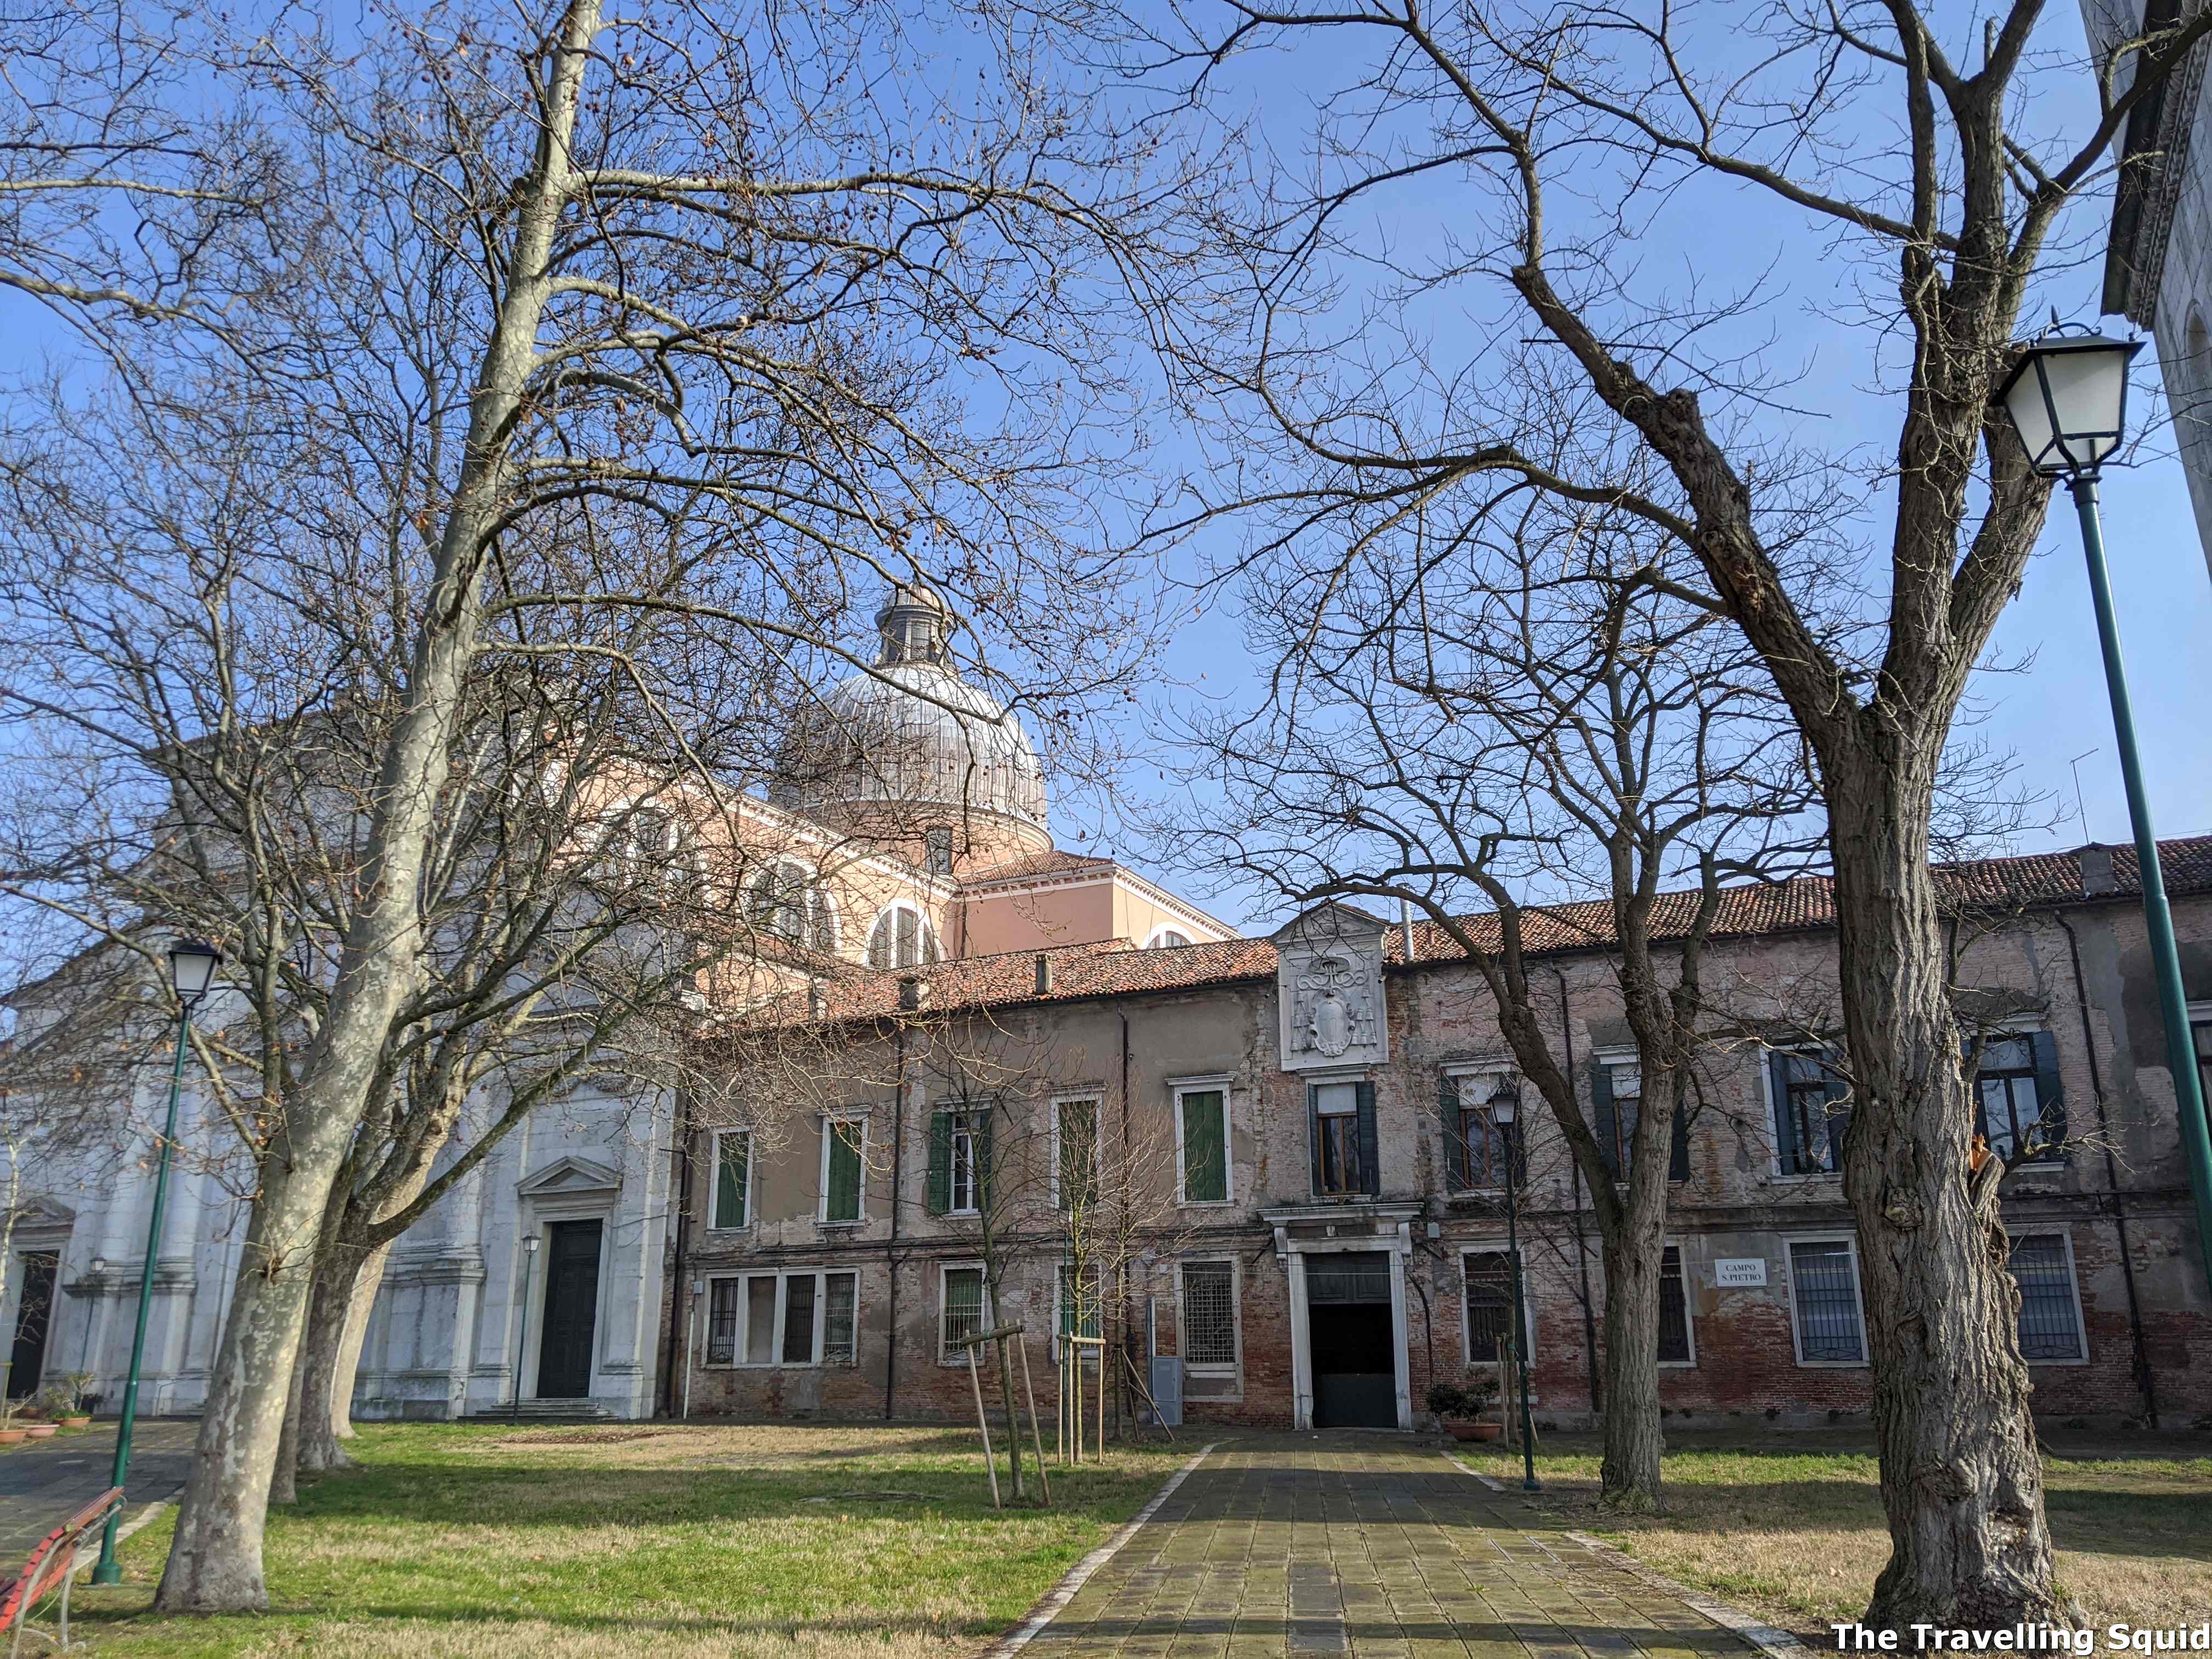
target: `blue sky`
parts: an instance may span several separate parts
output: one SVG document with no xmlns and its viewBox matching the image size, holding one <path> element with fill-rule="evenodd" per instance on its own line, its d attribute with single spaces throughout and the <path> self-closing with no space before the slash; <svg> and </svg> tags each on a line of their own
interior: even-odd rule
<svg viewBox="0 0 2212 1659">
<path fill-rule="evenodd" d="M 2172 441 L 2153 424 L 2138 464 L 2109 471 L 2104 490 L 2106 533 L 2155 820 L 2167 836 L 2212 830 L 2212 583 Z M 2049 799 L 2052 826 L 2020 837 L 2015 851 L 2126 838 L 2130 835 L 2075 523 L 2061 496 L 2024 589 L 1998 629 L 1996 654 L 2027 666 L 1978 682 L 1990 743 L 2017 757 L 2020 783 Z M 1762 326 L 1781 319 L 1798 415 L 1828 447 L 1893 447 L 1894 407 L 1867 389 L 1866 334 L 1828 319 L 1849 276 L 1801 222 L 1777 213 L 1770 201 L 1741 197 L 1692 208 L 1654 224 L 1638 257 L 1698 275 L 1721 224 L 1740 267 L 1765 270 L 1780 301 Z M 1200 694 L 1242 701 L 1252 689 L 1233 609 L 1224 605 L 1180 624 L 1166 644 L 1157 701 L 1164 704 Z M 1304 94 L 1343 68 L 1328 56 L 1258 60 L 1228 77 L 1287 155 L 1302 147 Z M 2106 197 L 2083 202 L 2074 229 L 2088 254 L 2055 270 L 2040 301 L 2081 321 L 2094 318 Z M 33 366 L 60 337 L 40 312 L 9 296 L 0 300 L 0 377 Z M 1056 817 L 1062 843 L 1109 848 L 1146 864 L 1143 848 L 1079 797 L 1065 799 Z M 1449 204 L 1383 204 L 1377 221 L 1403 247 L 1437 235 Z M 1478 323 L 1442 307 L 1419 321 L 1440 361 L 1470 346 Z M 2087 78 L 2052 74 L 2039 94 L 2070 127 L 2090 111 Z M 2058 58 L 2080 61 L 2080 21 L 2063 3 L 2046 11 L 2042 45 Z M 1213 901 L 1225 920 L 1262 929 L 1279 919 L 1267 901 L 1227 893 Z M 2163 422 L 2155 395 L 2136 399 L 2138 420 Z M 2156 370 L 2149 352 L 2138 361 L 2142 391 L 2154 391 Z M 1154 870 L 1172 884 L 1189 885 L 1175 870 Z M 1212 546 L 1226 546 L 1234 532 L 1220 530 Z M 2075 757 L 2079 757 L 2080 813 L 2075 814 Z M 2167 281 L 2188 279 L 2177 259 Z M 1161 447 L 1172 453 L 1179 435 L 1169 433 Z M 1142 793 L 1150 769 L 1132 780 Z"/>
</svg>

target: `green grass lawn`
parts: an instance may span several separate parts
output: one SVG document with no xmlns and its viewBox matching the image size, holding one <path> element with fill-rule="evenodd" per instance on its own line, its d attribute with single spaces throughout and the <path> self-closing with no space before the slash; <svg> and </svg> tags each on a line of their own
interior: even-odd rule
<svg viewBox="0 0 2212 1659">
<path fill-rule="evenodd" d="M 352 1448 L 362 1466 L 304 1486 L 298 1505 L 271 1513 L 267 1549 L 270 1614 L 201 1620 L 156 1619 L 149 1603 L 170 1541 L 172 1512 L 125 1543 L 125 1586 L 76 1595 L 99 1656 L 176 1656 L 179 1659 L 632 1659 L 799 1656 L 803 1659 L 941 1659 L 970 1651 L 1018 1618 L 1071 1565 L 1136 1510 L 1193 1448 L 1111 1451 L 1105 1464 L 1052 1472 L 1054 1507 L 993 1511 L 974 1432 L 922 1428 L 644 1426 L 511 1431 L 482 1425 L 366 1425 Z"/>
<path fill-rule="evenodd" d="M 1666 1511 L 1652 1516 L 1617 1516 L 1596 1506 L 1599 1446 L 1595 1436 L 1548 1436 L 1537 1461 L 1544 1502 L 1664 1573 L 1833 1649 L 1826 1625 L 1860 1615 L 1889 1549 L 1869 1440 L 1864 1434 L 1814 1431 L 1762 1437 L 1671 1434 L 1664 1468 Z M 2100 1627 L 2116 1620 L 2151 1626 L 2202 1620 L 2212 1601 L 2212 1449 L 2204 1435 L 2143 1435 L 2121 1439 L 2063 1438 L 2045 1447 L 2046 1509 L 2057 1547 L 2059 1583 Z M 1495 1445 L 1456 1448 L 1468 1465 L 1517 1485 L 1522 1472 L 1518 1455 Z"/>
</svg>

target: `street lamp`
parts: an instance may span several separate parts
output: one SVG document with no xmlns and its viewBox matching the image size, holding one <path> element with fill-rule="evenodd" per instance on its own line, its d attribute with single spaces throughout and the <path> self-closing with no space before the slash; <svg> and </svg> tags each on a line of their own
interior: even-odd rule
<svg viewBox="0 0 2212 1659">
<path fill-rule="evenodd" d="M 514 1365 L 511 1403 L 511 1421 L 519 1421 L 520 1392 L 526 1355 L 527 1328 L 532 1267 L 540 1243 L 539 1236 L 534 1233 L 525 1237 L 524 1276 L 520 1309 L 520 1332 Z"/>
<path fill-rule="evenodd" d="M 2118 447 L 2124 434 L 2128 367 L 2143 343 L 2063 330 L 2055 322 L 2051 329 L 2027 343 L 1998 394 L 2034 470 L 2045 477 L 2065 479 L 2076 505 L 2138 860 L 2142 899 L 2158 982 L 2169 1061 L 2189 1167 L 2202 1259 L 2209 1285 L 2212 1285 L 2212 1148 L 2158 849 L 2143 785 L 2103 546 L 2097 490 L 2100 465 Z"/>
<path fill-rule="evenodd" d="M 1514 1131 L 1519 1094 L 1510 1075 L 1502 1077 L 1487 1103 L 1492 1128 L 1499 1135 L 1504 1165 L 1508 1227 L 1508 1255 L 1512 1291 L 1512 1328 L 1509 1334 L 1517 1377 L 1524 1468 L 1523 1489 L 1531 1492 L 1541 1490 L 1534 1469 L 1533 1434 L 1527 1360 L 1519 1352 L 1527 1327 L 1522 1263 L 1517 1243 L 1517 1184 L 1518 1145 Z"/>
<path fill-rule="evenodd" d="M 135 1426 L 137 1404 L 166 1198 L 166 1189 L 176 1133 L 181 1085 L 192 1008 L 207 992 L 223 957 L 215 945 L 187 938 L 173 943 L 168 952 L 171 981 L 179 1005 L 178 1026 L 165 1128 L 159 1145 L 148 1241 L 142 1269 L 133 1346 L 120 1416 L 111 1486 L 125 1487 Z M 92 1583 L 103 1585 L 120 1583 L 122 1575 L 114 1553 L 121 1511 L 119 1507 L 107 1519 Z"/>
</svg>

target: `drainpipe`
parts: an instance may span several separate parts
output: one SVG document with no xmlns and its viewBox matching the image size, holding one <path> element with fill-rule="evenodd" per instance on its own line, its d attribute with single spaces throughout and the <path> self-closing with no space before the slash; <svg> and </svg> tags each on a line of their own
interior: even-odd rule
<svg viewBox="0 0 2212 1659">
<path fill-rule="evenodd" d="M 666 1336 L 669 1358 L 661 1376 L 661 1407 L 663 1416 L 675 1416 L 678 1371 L 680 1354 L 687 1398 L 689 1383 L 688 1302 L 690 1289 L 686 1268 L 695 1124 L 693 1092 L 688 1085 L 678 1089 L 672 1178 L 675 1200 L 672 1207 L 675 1235 L 673 1285 Z"/>
<path fill-rule="evenodd" d="M 1579 1281 L 1579 1297 L 1585 1338 L 1584 1363 L 1589 1408 L 1594 1417 L 1602 1410 L 1601 1393 L 1595 1355 L 1596 1339 L 1583 1222 L 1583 1190 L 1578 1161 L 1570 1158 L 1571 1195 Z M 1562 969 L 1554 963 L 1551 969 L 1558 986 L 1566 1074 L 1571 1089 L 1575 1074 L 1574 1047 L 1568 991 Z"/>
<path fill-rule="evenodd" d="M 2076 933 L 2062 911 L 2053 910 L 2053 915 L 2067 937 L 2078 1009 L 2094 1093 L 2103 1158 L 2112 1203 L 2129 1313 L 2133 1365 L 2150 1428 L 2159 1427 L 2159 1414 L 2153 1375 L 2144 1345 L 2127 1221 L 2111 1138 L 2106 1091 L 2093 1029 Z"/>
<path fill-rule="evenodd" d="M 892 1138 L 890 1231 L 885 1246 L 887 1269 L 887 1337 L 884 1416 L 889 1421 L 894 1415 L 898 1333 L 897 1322 L 897 1286 L 900 1262 L 896 1251 L 899 1231 L 903 1156 L 903 1109 L 906 1089 L 906 1026 L 902 1021 L 896 1026 Z"/>
<path fill-rule="evenodd" d="M 1116 1265 L 1121 1283 L 1117 1289 L 1117 1310 L 1121 1328 L 1117 1345 L 1126 1357 L 1128 1301 L 1127 1253 L 1129 1241 L 1130 1097 L 1131 1043 L 1129 1021 L 1126 1010 L 1116 1010 L 1120 1024 L 1120 1066 L 1121 1176 L 1116 1184 L 1120 1190 L 1121 1250 L 1116 1253 L 1125 1258 Z M 1115 1368 L 1115 1425 L 1117 1436 L 1124 1431 L 1126 1405 L 1125 1367 Z M 1234 1155 L 1225 1131 L 1229 1115 L 1224 1091 L 1224 1160 Z M 1104 1366 L 1102 1356 L 1101 1389 L 1104 1387 Z"/>
</svg>

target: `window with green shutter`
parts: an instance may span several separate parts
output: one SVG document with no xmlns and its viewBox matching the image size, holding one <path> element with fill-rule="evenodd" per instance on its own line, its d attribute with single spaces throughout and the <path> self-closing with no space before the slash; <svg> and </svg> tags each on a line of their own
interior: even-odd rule
<svg viewBox="0 0 2212 1659">
<path fill-rule="evenodd" d="M 1182 1201 L 1188 1203 L 1224 1202 L 1231 1197 L 1228 1152 L 1227 1094 L 1222 1088 L 1182 1090 L 1178 1096 L 1182 1149 Z"/>
<path fill-rule="evenodd" d="M 714 1134 L 714 1182 L 710 1227 L 716 1229 L 742 1229 L 749 1224 L 750 1170 L 751 1136 L 748 1131 L 723 1131 Z"/>
<path fill-rule="evenodd" d="M 865 1119 L 830 1120 L 824 1122 L 823 1221 L 830 1223 L 853 1223 L 860 1221 Z"/>
</svg>

